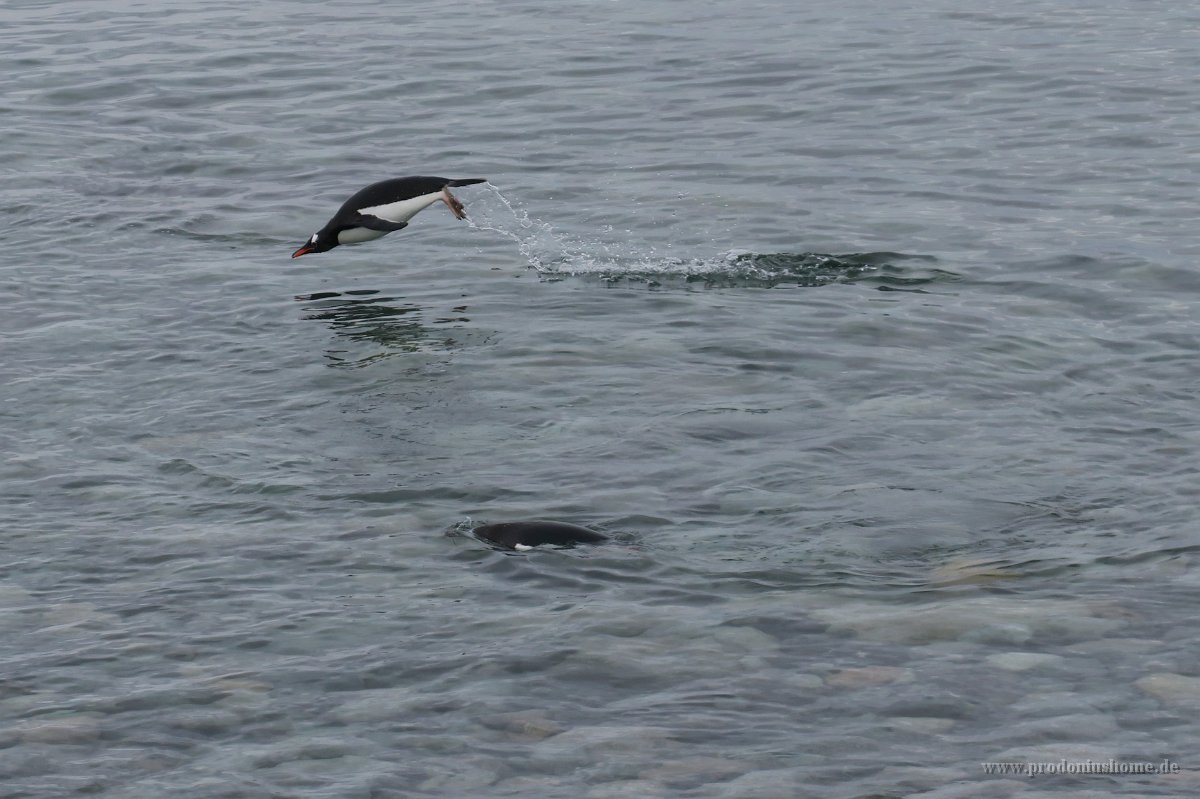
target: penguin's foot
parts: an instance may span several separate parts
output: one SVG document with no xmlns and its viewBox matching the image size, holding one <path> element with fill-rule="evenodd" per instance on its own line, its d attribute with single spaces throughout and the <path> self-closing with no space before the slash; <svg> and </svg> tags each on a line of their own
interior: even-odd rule
<svg viewBox="0 0 1200 799">
<path fill-rule="evenodd" d="M 463 204 L 449 192 L 448 188 L 444 188 L 442 192 L 443 196 L 442 199 L 457 219 L 465 219 L 467 218 Z"/>
</svg>

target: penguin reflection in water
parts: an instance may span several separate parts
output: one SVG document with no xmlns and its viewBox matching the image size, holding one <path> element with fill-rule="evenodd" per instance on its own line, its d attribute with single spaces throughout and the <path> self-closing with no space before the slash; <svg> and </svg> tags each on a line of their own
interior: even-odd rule
<svg viewBox="0 0 1200 799">
<path fill-rule="evenodd" d="M 448 189 L 454 187 L 485 183 L 486 179 L 451 179 L 429 176 L 412 176 L 381 181 L 363 188 L 350 197 L 326 224 L 293 253 L 293 258 L 308 254 L 325 252 L 340 245 L 357 244 L 376 239 L 407 227 L 410 219 L 423 209 L 437 202 L 443 202 L 458 219 L 467 219 L 463 205 Z"/>
<path fill-rule="evenodd" d="M 473 535 L 478 539 L 499 548 L 521 551 L 527 551 L 539 546 L 568 548 L 583 544 L 593 545 L 605 543 L 609 540 L 607 536 L 584 527 L 562 522 L 540 521 L 522 521 L 480 525 L 472 530 Z"/>
</svg>

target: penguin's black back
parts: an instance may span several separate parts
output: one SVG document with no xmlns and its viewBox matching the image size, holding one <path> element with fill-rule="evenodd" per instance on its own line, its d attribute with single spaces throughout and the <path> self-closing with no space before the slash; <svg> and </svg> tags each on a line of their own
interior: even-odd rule
<svg viewBox="0 0 1200 799">
<path fill-rule="evenodd" d="M 474 529 L 475 536 L 483 541 L 514 550 L 519 545 L 523 547 L 534 547 L 543 545 L 569 547 L 579 544 L 599 544 L 609 540 L 605 535 L 577 525 L 562 522 L 537 520 L 486 524 Z"/>
<path fill-rule="evenodd" d="M 450 179 L 433 176 L 410 176 L 379 181 L 362 188 L 348 199 L 339 210 L 339 215 L 345 212 L 354 213 L 361 209 L 388 204 L 438 192 L 445 188 L 483 183 L 487 179 Z"/>
</svg>

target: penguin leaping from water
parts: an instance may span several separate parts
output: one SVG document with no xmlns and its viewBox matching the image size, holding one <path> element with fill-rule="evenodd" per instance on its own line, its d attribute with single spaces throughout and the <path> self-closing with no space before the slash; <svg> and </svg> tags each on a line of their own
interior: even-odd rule
<svg viewBox="0 0 1200 799">
<path fill-rule="evenodd" d="M 484 183 L 486 179 L 451 179 L 429 176 L 413 176 L 385 180 L 367 186 L 350 197 L 327 223 L 292 254 L 293 259 L 307 254 L 325 252 L 340 245 L 355 244 L 373 240 L 406 227 L 410 219 L 420 211 L 438 201 L 443 201 L 457 219 L 466 219 L 463 204 L 451 193 L 448 188 Z"/>
</svg>

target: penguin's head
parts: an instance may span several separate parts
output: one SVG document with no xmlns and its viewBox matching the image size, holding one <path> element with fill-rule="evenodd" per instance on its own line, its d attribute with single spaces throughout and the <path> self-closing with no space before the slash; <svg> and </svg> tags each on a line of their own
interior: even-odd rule
<svg viewBox="0 0 1200 799">
<path fill-rule="evenodd" d="M 308 254 L 325 252 L 337 246 L 338 246 L 337 236 L 329 234 L 323 231 L 319 231 L 311 236 L 305 243 L 292 254 L 292 259 Z"/>
</svg>

